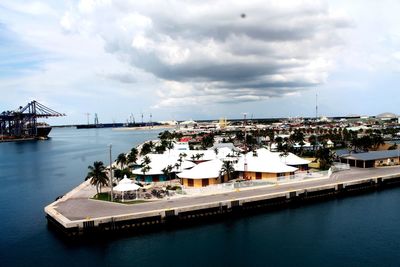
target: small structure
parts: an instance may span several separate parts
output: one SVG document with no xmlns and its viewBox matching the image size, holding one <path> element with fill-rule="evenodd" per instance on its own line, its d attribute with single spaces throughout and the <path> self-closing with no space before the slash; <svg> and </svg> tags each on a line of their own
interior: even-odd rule
<svg viewBox="0 0 400 267">
<path fill-rule="evenodd" d="M 279 160 L 275 160 L 271 159 L 267 161 L 262 157 L 252 157 L 246 155 L 246 159 L 243 155 L 235 166 L 235 170 L 239 172 L 239 177 L 243 177 L 243 179 L 250 180 L 256 180 L 260 179 L 267 180 L 272 182 L 276 182 L 279 177 L 293 175 L 298 169 L 294 167 L 286 165 Z"/>
<path fill-rule="evenodd" d="M 217 159 L 213 159 L 213 160 L 201 163 L 189 170 L 186 170 L 176 175 L 181 179 L 181 185 L 188 187 L 204 187 L 210 185 L 222 183 L 227 181 L 227 178 L 225 174 L 221 173 L 221 169 L 223 164 L 221 160 Z"/>
<path fill-rule="evenodd" d="M 365 168 L 369 168 L 385 166 L 391 166 L 399 164 L 399 150 L 384 150 L 382 151 L 373 151 L 360 153 L 356 153 L 344 154 L 339 156 L 342 163 L 346 163 L 353 167 Z"/>
<path fill-rule="evenodd" d="M 114 193 L 121 194 L 122 197 L 122 201 L 126 200 L 125 199 L 125 194 L 128 192 L 136 192 L 140 187 L 140 186 L 136 184 L 131 180 L 126 177 L 126 174 L 125 177 L 119 182 L 117 186 L 113 187 L 113 189 Z"/>
</svg>

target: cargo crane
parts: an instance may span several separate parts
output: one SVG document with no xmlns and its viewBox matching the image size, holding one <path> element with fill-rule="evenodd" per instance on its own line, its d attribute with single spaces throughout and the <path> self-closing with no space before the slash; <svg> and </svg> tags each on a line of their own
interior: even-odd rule
<svg viewBox="0 0 400 267">
<path fill-rule="evenodd" d="M 44 123 L 41 123 L 36 120 L 39 118 L 44 118 L 65 116 L 65 114 L 60 113 L 49 108 L 43 105 L 36 101 L 32 101 L 24 107 L 20 106 L 17 110 L 13 111 L 5 111 L 0 114 L 0 141 L 28 140 L 37 139 L 45 139 L 51 130 L 50 126 Z"/>
</svg>

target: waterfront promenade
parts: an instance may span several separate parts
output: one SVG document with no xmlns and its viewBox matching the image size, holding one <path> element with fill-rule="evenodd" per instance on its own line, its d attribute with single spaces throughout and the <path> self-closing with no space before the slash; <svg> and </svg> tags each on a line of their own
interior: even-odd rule
<svg viewBox="0 0 400 267">
<path fill-rule="evenodd" d="M 291 192 L 300 192 L 318 190 L 322 190 L 335 187 L 340 184 L 347 185 L 354 183 L 359 183 L 374 179 L 396 177 L 400 176 L 400 167 L 389 167 L 385 168 L 363 169 L 354 168 L 332 174 L 329 178 L 313 179 L 290 183 L 256 187 L 237 190 L 230 192 L 226 192 L 200 196 L 191 196 L 171 199 L 169 200 L 161 200 L 137 204 L 130 204 L 112 203 L 90 199 L 93 195 L 93 191 L 87 183 L 82 184 L 61 199 L 51 204 L 45 208 L 46 213 L 66 228 L 75 227 L 79 227 L 84 221 L 97 221 L 97 223 L 102 223 L 112 219 L 121 220 L 161 215 L 165 217 L 165 213 L 172 210 L 181 212 L 188 211 L 221 205 L 230 205 L 232 201 L 238 201 L 245 202 L 285 196 Z"/>
</svg>

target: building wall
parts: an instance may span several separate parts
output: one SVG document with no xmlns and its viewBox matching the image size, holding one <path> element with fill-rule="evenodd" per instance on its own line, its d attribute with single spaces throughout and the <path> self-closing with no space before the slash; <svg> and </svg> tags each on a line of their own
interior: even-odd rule
<svg viewBox="0 0 400 267">
<path fill-rule="evenodd" d="M 398 165 L 399 163 L 399 158 L 397 157 L 392 157 L 394 158 L 389 158 L 385 159 L 375 160 L 375 165 L 374 165 L 375 167 L 388 166 Z"/>
<path fill-rule="evenodd" d="M 278 175 L 277 173 L 268 173 L 264 172 L 262 173 L 261 174 L 261 179 L 264 180 L 275 182 L 277 181 Z M 244 179 L 257 180 L 256 172 L 248 172 L 250 171 L 246 172 L 244 176 L 243 177 Z M 291 174 L 289 173 L 282 173 L 282 176 L 288 176 Z"/>
<path fill-rule="evenodd" d="M 367 161 L 365 163 L 365 168 L 373 167 L 377 167 L 390 166 L 399 165 L 399 158 L 397 157 L 393 157 L 391 158 L 382 159 Z M 355 160 L 351 159 L 341 158 L 341 162 L 344 163 L 348 163 L 350 166 L 355 167 L 364 168 L 364 161 L 360 160 Z"/>
<path fill-rule="evenodd" d="M 197 187 L 203 187 L 203 180 L 208 180 L 208 185 L 212 185 L 219 184 L 219 179 L 217 176 L 216 178 L 212 178 L 198 179 L 192 179 L 182 178 L 181 181 L 182 185 L 188 187 L 192 187 L 190 186 L 189 185 L 189 180 L 193 180 L 193 187 L 199 188 Z"/>
<path fill-rule="evenodd" d="M 167 181 L 168 179 L 168 177 L 162 174 L 163 175 L 137 175 L 137 176 L 136 180 L 140 181 L 149 182 L 158 182 Z"/>
</svg>

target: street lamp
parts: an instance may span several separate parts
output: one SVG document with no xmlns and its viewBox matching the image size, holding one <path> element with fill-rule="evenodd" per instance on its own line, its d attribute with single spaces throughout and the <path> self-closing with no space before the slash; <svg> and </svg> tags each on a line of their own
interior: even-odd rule
<svg viewBox="0 0 400 267">
<path fill-rule="evenodd" d="M 111 202 L 113 202 L 113 181 L 112 164 L 112 144 L 110 144 L 109 147 L 109 152 L 110 168 L 110 186 Z"/>
</svg>

